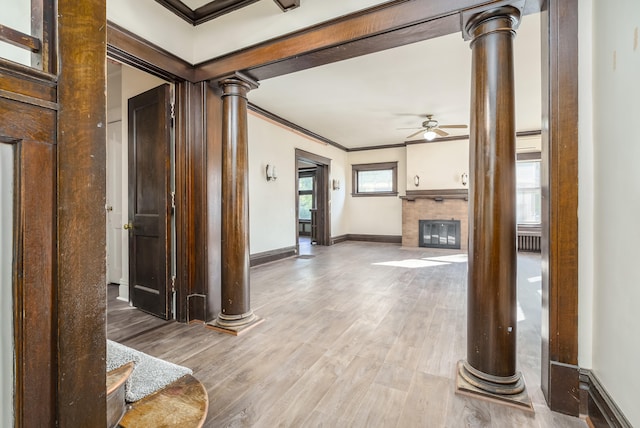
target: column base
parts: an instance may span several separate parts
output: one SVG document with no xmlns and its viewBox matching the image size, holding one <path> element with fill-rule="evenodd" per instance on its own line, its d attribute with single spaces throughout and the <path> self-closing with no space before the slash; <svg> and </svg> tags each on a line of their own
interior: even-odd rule
<svg viewBox="0 0 640 428">
<path fill-rule="evenodd" d="M 206 327 L 223 333 L 237 336 L 242 334 L 263 322 L 265 320 L 257 316 L 252 312 L 248 312 L 250 313 L 237 316 L 229 316 L 221 314 L 218 315 L 217 319 L 205 324 Z"/>
<path fill-rule="evenodd" d="M 474 372 L 478 373 L 463 360 L 457 362 L 456 379 L 456 394 L 464 395 L 487 400 L 500 404 L 504 404 L 533 413 L 534 409 L 530 398 L 527 392 L 523 377 L 518 373 L 511 378 L 506 379 L 500 378 L 495 378 L 499 382 L 495 382 L 483 377 L 478 377 Z"/>
</svg>

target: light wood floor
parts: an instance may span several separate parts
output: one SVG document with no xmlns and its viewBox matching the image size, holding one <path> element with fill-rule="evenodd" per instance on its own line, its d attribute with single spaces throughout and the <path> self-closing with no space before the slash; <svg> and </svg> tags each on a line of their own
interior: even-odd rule
<svg viewBox="0 0 640 428">
<path fill-rule="evenodd" d="M 243 336 L 235 337 L 215 332 L 201 326 L 164 322 L 142 313 L 115 299 L 117 291 L 109 292 L 108 337 L 144 352 L 190 368 L 208 390 L 210 405 L 205 427 L 247 426 L 272 427 L 587 427 L 583 420 L 551 412 L 545 404 L 540 387 L 540 259 L 538 255 L 519 255 L 518 287 L 521 319 L 518 324 L 518 361 L 535 408 L 535 414 L 454 394 L 455 363 L 466 356 L 466 261 L 448 250 L 404 249 L 396 245 L 353 242 L 345 242 L 331 247 L 310 246 L 311 256 L 288 259 L 251 269 L 251 294 L 253 311 L 267 320 Z"/>
</svg>

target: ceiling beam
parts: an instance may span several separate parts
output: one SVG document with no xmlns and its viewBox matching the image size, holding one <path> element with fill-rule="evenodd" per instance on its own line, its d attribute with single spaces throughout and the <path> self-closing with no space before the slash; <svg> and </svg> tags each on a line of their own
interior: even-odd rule
<svg viewBox="0 0 640 428">
<path fill-rule="evenodd" d="M 237 70 L 241 70 L 256 79 L 261 80 L 382 50 L 461 31 L 459 11 L 482 5 L 486 6 L 500 1 L 464 0 L 448 1 L 418 0 L 412 1 L 394 0 L 376 6 L 263 42 L 229 54 L 197 64 L 196 80 L 213 80 Z M 524 14 L 535 12 L 537 3 L 542 0 L 528 0 Z"/>
</svg>

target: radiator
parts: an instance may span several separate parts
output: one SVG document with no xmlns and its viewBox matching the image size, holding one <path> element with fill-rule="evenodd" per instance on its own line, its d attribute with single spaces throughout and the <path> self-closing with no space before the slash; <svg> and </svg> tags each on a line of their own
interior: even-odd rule
<svg viewBox="0 0 640 428">
<path fill-rule="evenodd" d="M 525 234 L 517 234 L 517 247 L 518 251 L 535 252 L 541 252 L 541 236 L 537 235 Z"/>
</svg>

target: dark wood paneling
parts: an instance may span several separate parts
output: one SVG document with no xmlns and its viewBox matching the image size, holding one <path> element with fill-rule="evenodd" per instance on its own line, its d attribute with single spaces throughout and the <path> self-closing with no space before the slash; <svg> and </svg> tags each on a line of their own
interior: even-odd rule
<svg viewBox="0 0 640 428">
<path fill-rule="evenodd" d="M 193 81 L 194 69 L 192 65 L 174 55 L 159 47 L 120 27 L 113 23 L 107 22 L 107 31 L 108 55 L 112 58 L 161 78 L 170 80 L 179 79 Z"/>
<path fill-rule="evenodd" d="M 207 208 L 206 176 L 207 160 L 204 122 L 206 83 L 195 84 L 184 82 L 176 86 L 177 101 L 176 110 L 176 207 L 177 281 L 176 285 L 177 301 L 177 319 L 183 322 L 187 319 L 187 299 L 191 305 L 188 318 L 204 320 L 206 316 L 203 312 L 204 306 L 202 299 L 188 299 L 189 295 L 197 294 L 208 295 L 207 266 Z"/>
<path fill-rule="evenodd" d="M 291 247 L 287 247 L 254 254 L 250 255 L 250 266 L 252 267 L 294 256 L 298 253 L 295 245 Z"/>
<path fill-rule="evenodd" d="M 104 0 L 87 0 L 80 3 L 74 0 L 58 0 L 58 44 L 60 60 L 63 68 L 58 81 L 60 111 L 58 115 L 57 144 L 57 208 L 57 235 L 55 315 L 56 319 L 54 339 L 57 343 L 57 390 L 55 396 L 57 411 L 57 422 L 48 426 L 104 426 L 106 422 L 105 358 L 106 352 L 106 303 L 105 254 L 106 130 L 105 62 L 106 54 L 106 8 Z"/>
<path fill-rule="evenodd" d="M 216 318 L 221 309 L 221 222 L 222 216 L 221 212 L 222 150 L 222 102 L 216 88 L 205 84 L 205 132 L 207 159 L 206 176 L 206 183 L 207 205 L 206 210 L 207 232 L 207 282 L 208 286 L 207 313 L 207 321 Z"/>
<path fill-rule="evenodd" d="M 23 142 L 21 149 L 20 181 L 21 185 L 20 194 L 22 255 L 21 288 L 18 292 L 17 307 L 21 312 L 18 323 L 21 334 L 16 342 L 18 348 L 16 357 L 21 363 L 17 370 L 18 382 L 16 401 L 20 407 L 16 416 L 23 426 L 50 426 L 55 419 L 55 394 L 56 376 L 52 369 L 56 358 L 54 317 L 55 309 L 51 303 L 55 301 L 54 282 L 54 262 L 55 234 L 54 230 L 55 170 L 55 149 L 53 132 L 56 128 L 52 126 L 49 130 L 49 140 L 45 142 Z M 38 406 L 31 405 L 38 402 Z"/>
<path fill-rule="evenodd" d="M 56 80 L 55 76 L 24 66 L 4 60 L 0 59 L 0 97 L 22 100 L 18 96 L 29 97 L 36 101 L 32 101 L 31 104 L 38 105 L 43 105 L 43 101 L 50 104 L 46 106 L 51 108 L 57 100 L 56 93 Z"/>
<path fill-rule="evenodd" d="M 573 391 L 578 381 L 578 373 L 574 370 L 563 376 L 557 376 L 557 366 L 562 365 L 577 366 L 578 362 L 578 168 L 578 83 L 574 76 L 578 66 L 578 0 L 553 0 L 545 2 L 546 8 L 542 15 L 542 92 L 543 123 L 548 123 L 548 128 L 542 130 L 542 286 L 543 293 L 542 348 L 542 371 L 541 386 L 551 409 L 573 415 L 579 415 L 579 403 Z"/>
</svg>

